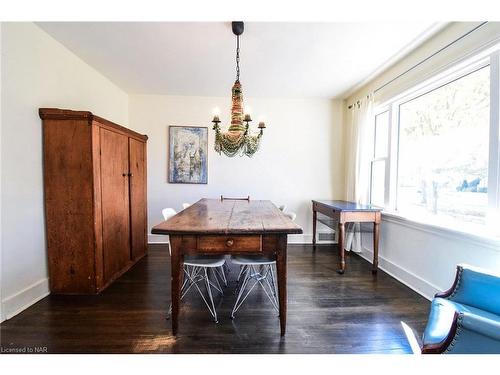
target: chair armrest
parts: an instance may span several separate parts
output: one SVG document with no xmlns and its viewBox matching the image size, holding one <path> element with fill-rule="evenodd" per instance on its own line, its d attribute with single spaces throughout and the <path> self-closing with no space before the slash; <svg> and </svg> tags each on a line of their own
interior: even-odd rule
<svg viewBox="0 0 500 375">
<path fill-rule="evenodd" d="M 477 350 L 478 353 L 482 352 L 481 348 L 477 346 L 477 337 L 482 337 L 487 338 L 490 343 L 492 340 L 497 341 L 500 348 L 500 317 L 487 313 L 483 316 L 466 312 L 455 312 L 451 326 L 447 335 L 441 342 L 423 344 L 421 354 L 436 354 L 448 352 L 449 353 L 453 352 L 456 347 L 461 347 L 469 344 L 471 333 L 476 337 L 476 341 L 472 350 Z"/>
<path fill-rule="evenodd" d="M 447 291 L 442 293 L 438 293 L 435 297 L 445 298 L 455 302 L 478 308 L 500 316 L 500 298 L 497 297 L 500 295 L 500 276 L 492 273 L 465 265 L 458 265 L 455 280 L 452 287 Z"/>
<path fill-rule="evenodd" d="M 454 281 L 452 285 L 448 290 L 441 292 L 435 294 L 434 298 L 448 298 L 453 295 L 453 294 L 458 288 L 460 284 L 461 275 L 463 270 L 463 266 L 461 265 L 457 265 L 457 267 Z"/>
</svg>

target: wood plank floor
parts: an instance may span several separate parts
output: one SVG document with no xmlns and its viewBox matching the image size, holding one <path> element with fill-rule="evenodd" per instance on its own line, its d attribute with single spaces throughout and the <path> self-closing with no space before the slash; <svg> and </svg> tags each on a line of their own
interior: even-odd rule
<svg viewBox="0 0 500 375">
<path fill-rule="evenodd" d="M 48 296 L 20 314 L 0 325 L 1 348 L 46 347 L 48 353 L 409 353 L 410 349 L 401 325 L 402 320 L 421 334 L 425 326 L 430 305 L 428 301 L 383 272 L 374 277 L 370 271 L 370 264 L 358 256 L 347 256 L 347 272 L 343 275 L 336 274 L 337 262 L 336 251 L 330 246 L 320 246 L 314 253 L 310 245 L 290 245 L 288 261 L 288 320 L 286 337 L 281 338 L 279 332 L 279 319 L 263 292 L 252 293 L 234 321 L 228 318 L 235 298 L 233 292 L 238 269 L 233 266 L 229 276 L 232 280 L 223 297 L 218 300 L 219 323 L 215 324 L 197 294 L 191 292 L 182 303 L 178 338 L 171 336 L 170 321 L 165 319 L 170 299 L 170 270 L 167 245 L 152 245 L 147 256 L 99 296 Z"/>
</svg>

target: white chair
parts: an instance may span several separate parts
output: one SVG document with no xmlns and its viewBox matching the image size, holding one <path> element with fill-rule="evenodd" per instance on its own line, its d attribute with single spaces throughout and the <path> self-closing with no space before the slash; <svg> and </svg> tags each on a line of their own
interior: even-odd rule
<svg viewBox="0 0 500 375">
<path fill-rule="evenodd" d="M 171 218 L 171 217 L 176 215 L 178 213 L 172 208 L 165 208 L 162 210 L 162 214 L 163 216 L 165 221 Z"/>
<path fill-rule="evenodd" d="M 185 209 L 191 206 L 191 204 L 189 203 L 183 203 L 182 205 L 183 209 Z"/>
<path fill-rule="evenodd" d="M 245 301 L 254 288 L 258 285 L 262 288 L 275 310 L 279 313 L 279 307 L 277 285 L 275 274 L 276 261 L 268 256 L 254 255 L 248 256 L 231 256 L 231 262 L 236 265 L 240 265 L 240 272 L 238 276 L 238 285 L 236 291 L 237 297 L 231 313 L 231 318 L 234 319 L 236 313 Z M 293 221 L 296 217 L 295 213 L 292 212 L 288 213 L 283 214 Z"/>
<path fill-rule="evenodd" d="M 183 271 L 185 276 L 183 284 L 181 288 L 181 301 L 189 290 L 194 286 L 202 298 L 210 313 L 217 324 L 218 320 L 212 292 L 212 287 L 222 295 L 223 291 L 216 274 L 219 275 L 227 287 L 227 281 L 222 268 L 225 263 L 225 256 L 199 256 L 184 256 Z M 169 219 L 177 214 L 173 208 L 163 208 L 162 213 L 165 220 Z M 205 286 L 207 298 L 198 285 L 199 283 L 203 283 Z M 170 304 L 169 313 L 170 317 L 172 308 Z M 218 272 L 219 267 L 222 271 L 222 274 Z M 169 253 L 171 256 L 171 250 L 169 245 Z M 211 273 L 212 280 L 209 278 Z"/>
</svg>

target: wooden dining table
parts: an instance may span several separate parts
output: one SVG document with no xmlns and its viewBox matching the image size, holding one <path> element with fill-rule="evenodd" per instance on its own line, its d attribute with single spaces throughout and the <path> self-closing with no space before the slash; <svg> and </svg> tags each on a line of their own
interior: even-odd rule
<svg viewBox="0 0 500 375">
<path fill-rule="evenodd" d="M 244 255 L 254 254 L 271 255 L 276 259 L 277 277 L 279 301 L 281 336 L 285 335 L 286 329 L 287 299 L 287 234 L 302 234 L 302 228 L 285 216 L 270 200 L 235 200 L 234 199 L 202 199 L 171 218 L 153 227 L 151 233 L 169 235 L 169 239 L 171 251 L 171 290 L 172 312 L 171 321 L 173 334 L 177 335 L 178 329 L 179 309 L 183 276 L 183 255 L 237 254 Z"/>
</svg>

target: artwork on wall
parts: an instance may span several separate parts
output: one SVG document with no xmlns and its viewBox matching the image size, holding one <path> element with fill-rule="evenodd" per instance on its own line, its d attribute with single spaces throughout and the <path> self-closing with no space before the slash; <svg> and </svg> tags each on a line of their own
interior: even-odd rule
<svg viewBox="0 0 500 375">
<path fill-rule="evenodd" d="M 208 180 L 208 156 L 207 152 L 208 138 L 208 127 L 169 126 L 169 166 L 168 174 L 170 183 L 182 183 L 207 184 Z"/>
</svg>

